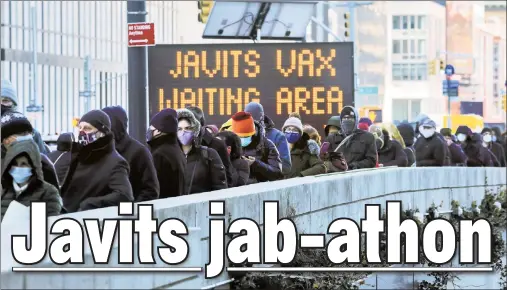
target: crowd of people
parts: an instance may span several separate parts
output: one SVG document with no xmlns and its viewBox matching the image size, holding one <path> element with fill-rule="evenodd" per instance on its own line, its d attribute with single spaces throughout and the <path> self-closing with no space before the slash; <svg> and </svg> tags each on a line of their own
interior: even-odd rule
<svg viewBox="0 0 507 290">
<path fill-rule="evenodd" d="M 368 168 L 395 166 L 399 167 L 480 166 L 506 167 L 506 135 L 497 128 L 483 128 L 481 135 L 462 125 L 454 133 L 447 127 L 437 132 L 436 123 L 426 116 L 421 116 L 415 125 L 403 123 L 396 126 L 392 124 L 374 124 L 367 118 L 360 118 L 355 107 L 345 106 L 339 115 L 330 117 L 322 138 L 316 129 L 304 121 L 298 113 L 291 113 L 283 124 L 276 124 L 265 114 L 262 104 L 252 102 L 219 127 L 206 122 L 206 117 L 200 107 L 188 107 L 175 110 L 170 108 L 160 111 L 151 120 L 143 143 L 133 138 L 127 133 L 128 121 L 126 110 L 118 106 L 89 111 L 81 117 L 78 126 L 80 134 L 63 133 L 58 137 L 56 150 L 51 152 L 27 118 L 17 110 L 17 95 L 11 83 L 2 80 L 1 91 L 2 102 L 1 121 L 2 159 L 2 220 L 10 203 L 15 200 L 28 206 L 32 201 L 46 201 L 48 216 L 118 205 L 121 202 L 133 201 L 137 202 L 212 191 L 262 182 Z"/>
</svg>

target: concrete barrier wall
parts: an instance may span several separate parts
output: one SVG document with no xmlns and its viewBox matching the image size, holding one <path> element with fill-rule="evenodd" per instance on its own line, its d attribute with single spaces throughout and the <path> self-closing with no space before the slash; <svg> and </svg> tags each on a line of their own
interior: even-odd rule
<svg viewBox="0 0 507 290">
<path fill-rule="evenodd" d="M 189 259 L 181 266 L 202 267 L 208 262 L 209 218 L 209 200 L 226 200 L 225 218 L 227 227 L 228 221 L 240 218 L 249 218 L 262 224 L 263 218 L 262 205 L 265 200 L 278 200 L 281 217 L 290 216 L 295 222 L 299 233 L 326 233 L 328 225 L 336 218 L 347 217 L 357 221 L 364 216 L 364 204 L 381 204 L 383 209 L 387 200 L 402 200 L 404 208 L 413 207 L 424 211 L 433 203 L 438 204 L 442 203 L 444 208 L 450 208 L 451 200 L 458 200 L 463 204 L 469 204 L 473 201 L 482 199 L 487 188 L 496 189 L 506 186 L 506 168 L 483 168 L 445 167 L 443 168 L 391 168 L 360 170 L 352 172 L 331 174 L 265 183 L 200 194 L 147 202 L 142 204 L 153 204 L 156 217 L 160 220 L 171 218 L 179 218 L 192 228 L 188 240 L 191 247 Z M 227 282 L 229 278 L 226 272 L 214 279 L 205 280 L 202 273 L 193 274 L 189 273 L 60 273 L 11 273 L 11 265 L 2 258 L 2 270 L 1 283 L 2 289 L 115 289 L 149 288 L 170 289 L 208 289 Z M 117 208 L 101 209 L 64 215 L 79 220 L 86 218 L 117 218 Z M 2 255 L 10 255 L 10 249 L 4 243 L 5 233 L 2 229 Z M 16 234 L 28 232 L 28 223 L 16 226 Z M 84 267 L 94 267 L 89 252 Z M 48 260 L 41 267 L 54 267 Z M 150 267 L 137 263 L 134 267 Z M 111 261 L 110 267 L 118 266 Z M 50 225 L 55 218 L 50 218 Z"/>
</svg>

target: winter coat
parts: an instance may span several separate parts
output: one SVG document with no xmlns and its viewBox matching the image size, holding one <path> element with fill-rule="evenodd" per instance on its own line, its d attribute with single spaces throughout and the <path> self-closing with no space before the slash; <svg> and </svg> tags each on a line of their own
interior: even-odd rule
<svg viewBox="0 0 507 290">
<path fill-rule="evenodd" d="M 42 169 L 41 158 L 37 144 L 31 140 L 25 140 L 13 144 L 6 153 L 5 157 L 2 161 L 2 188 L 1 211 L 2 220 L 10 204 L 14 200 L 26 206 L 30 206 L 31 202 L 46 202 L 46 211 L 48 216 L 52 216 L 60 214 L 62 207 L 62 200 L 57 189 L 52 185 L 44 180 Z M 21 154 L 26 154 L 30 160 L 34 167 L 34 174 L 30 179 L 27 188 L 17 197 L 13 185 L 13 180 L 9 173 L 10 167 L 14 159 Z"/>
<path fill-rule="evenodd" d="M 505 153 L 507 154 L 507 141 L 505 138 L 505 133 L 502 135 L 501 129 L 497 127 L 493 127 L 492 129 L 495 133 L 495 135 L 497 139 L 495 142 L 497 144 L 501 145 L 502 148 Z"/>
<path fill-rule="evenodd" d="M 236 187 L 246 185 L 248 184 L 250 173 L 250 168 L 247 161 L 240 158 L 239 158 L 232 160 L 233 172 L 233 182 L 231 187 Z"/>
<path fill-rule="evenodd" d="M 42 169 L 44 178 L 44 182 L 45 181 L 49 183 L 59 190 L 60 186 L 60 183 L 54 166 L 50 159 L 44 154 L 40 153 L 41 157 Z M 2 152 L 2 162 L 3 164 L 3 159 L 7 151 L 3 144 L 2 144 L 1 148 Z"/>
<path fill-rule="evenodd" d="M 451 157 L 451 166 L 466 166 L 467 162 L 467 157 L 465 153 L 463 151 L 460 145 L 455 143 L 451 143 L 448 147 Z"/>
<path fill-rule="evenodd" d="M 231 131 L 224 131 L 219 133 L 215 136 L 224 142 L 226 146 L 230 147 L 230 152 L 229 156 L 231 161 L 232 167 L 232 176 L 233 180 L 229 187 L 234 187 L 246 185 L 248 181 L 250 173 L 250 168 L 247 161 L 242 159 L 241 157 L 243 154 L 241 144 L 241 140 L 236 134 Z"/>
<path fill-rule="evenodd" d="M 254 125 L 257 127 L 257 133 L 252 138 L 251 144 L 244 148 L 243 151 L 244 156 L 255 157 L 255 162 L 250 167 L 250 176 L 248 184 L 269 181 L 279 180 L 283 178 L 282 171 L 282 164 L 279 153 L 275 145 L 272 141 L 265 137 L 262 127 L 257 124 Z"/>
<path fill-rule="evenodd" d="M 501 144 L 500 144 L 496 142 L 490 142 L 487 147 L 494 155 L 498 161 L 499 163 L 499 167 L 506 167 L 506 156 Z"/>
<path fill-rule="evenodd" d="M 61 190 L 65 208 L 68 212 L 72 212 L 114 206 L 118 206 L 120 202 L 125 202 L 134 201 L 131 185 L 129 181 L 129 166 L 127 162 L 115 149 L 113 134 L 109 133 L 84 147 L 78 143 L 72 143 L 72 159 L 68 172 Z"/>
<path fill-rule="evenodd" d="M 54 165 L 55 170 L 58 178 L 59 183 L 63 183 L 71 162 L 71 147 L 73 140 L 72 133 L 63 133 L 58 137 L 57 142 L 57 150 L 52 152 L 48 154 L 48 158 L 51 160 Z"/>
<path fill-rule="evenodd" d="M 111 121 L 111 129 L 114 135 L 116 151 L 128 162 L 130 170 L 129 179 L 132 189 L 135 201 L 138 202 L 158 199 L 160 189 L 152 155 L 147 147 L 127 134 L 128 123 L 128 119 L 125 111 L 119 107 L 109 107 L 104 109 L 109 116 Z"/>
<path fill-rule="evenodd" d="M 446 144 L 435 133 L 432 137 L 426 138 L 422 136 L 418 138 L 414 146 L 415 147 L 416 165 L 418 167 L 440 167 L 445 165 L 446 151 Z"/>
<path fill-rule="evenodd" d="M 414 147 L 415 131 L 411 124 L 407 123 L 402 123 L 397 126 L 397 128 L 401 136 L 402 137 L 406 147 L 403 149 L 407 156 L 407 160 L 408 160 L 407 166 L 411 166 L 414 164 L 415 160 L 415 151 Z"/>
<path fill-rule="evenodd" d="M 179 196 L 186 194 L 185 184 L 186 178 L 191 178 L 185 176 L 186 159 L 180 147 L 175 133 L 160 136 L 149 141 L 148 144 L 150 148 L 159 185 L 159 199 Z"/>
<path fill-rule="evenodd" d="M 216 138 L 205 128 L 201 127 L 199 138 L 199 145 L 214 149 L 218 154 L 224 166 L 226 174 L 227 180 L 227 184 L 232 184 L 232 166 L 230 158 L 227 152 L 227 149 L 223 141 Z"/>
<path fill-rule="evenodd" d="M 492 154 L 487 148 L 482 145 L 482 138 L 479 133 L 474 133 L 472 136 L 468 137 L 466 141 L 462 143 L 462 147 L 464 152 L 468 157 L 467 164 L 468 167 L 491 167 L 495 165 L 492 158 Z"/>
<path fill-rule="evenodd" d="M 315 175 L 322 174 L 326 173 L 326 168 L 324 165 L 323 161 L 320 160 L 319 155 L 312 153 L 310 148 L 308 142 L 310 138 L 308 134 L 303 133 L 302 137 L 294 144 L 291 153 L 291 162 L 292 164 L 290 173 L 285 175 L 285 179 L 297 177 L 310 176 Z"/>
<path fill-rule="evenodd" d="M 329 143 L 330 145 L 329 152 L 334 152 L 339 145 L 344 139 L 345 137 L 342 133 L 337 133 L 329 134 L 330 125 L 336 127 L 340 129 L 341 128 L 341 124 L 340 117 L 338 116 L 332 116 L 328 121 L 326 126 L 325 127 L 325 139 L 324 141 Z"/>
<path fill-rule="evenodd" d="M 282 173 L 285 174 L 289 173 L 291 169 L 291 155 L 286 137 L 281 131 L 275 128 L 275 124 L 269 117 L 265 115 L 264 118 L 265 137 L 274 143 L 279 153 L 282 164 Z"/>
<path fill-rule="evenodd" d="M 408 159 L 406 154 L 401 145 L 397 140 L 390 140 L 390 133 L 383 129 L 384 144 L 382 148 L 377 148 L 378 152 L 378 162 L 384 166 L 384 167 L 391 166 L 406 167 L 408 163 Z"/>
<path fill-rule="evenodd" d="M 218 153 L 214 149 L 203 146 L 198 146 L 200 147 L 193 146 L 186 156 L 187 161 L 185 171 L 185 191 L 189 194 L 193 194 L 214 191 L 228 188 L 227 184 L 225 168 Z"/>
</svg>

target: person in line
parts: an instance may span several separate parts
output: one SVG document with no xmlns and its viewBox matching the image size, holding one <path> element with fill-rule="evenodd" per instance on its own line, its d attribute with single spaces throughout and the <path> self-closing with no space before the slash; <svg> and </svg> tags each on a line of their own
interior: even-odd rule
<svg viewBox="0 0 507 290">
<path fill-rule="evenodd" d="M 340 115 L 342 132 L 345 137 L 335 150 L 335 152 L 342 152 L 348 165 L 348 169 L 351 170 L 366 168 L 373 168 L 376 166 L 377 158 L 377 152 L 374 135 L 369 132 L 364 131 L 357 128 L 359 116 L 355 108 L 351 106 L 345 106 L 342 110 Z"/>
<path fill-rule="evenodd" d="M 243 150 L 243 154 L 242 158 L 249 163 L 250 173 L 248 184 L 262 182 L 279 180 L 283 178 L 282 171 L 282 163 L 277 149 L 274 143 L 263 135 L 263 129 L 260 124 L 257 124 L 250 113 L 241 111 L 232 116 L 232 124 L 231 128 L 234 133 L 240 137 Z"/>
<path fill-rule="evenodd" d="M 494 126 L 496 127 L 492 127 L 493 136 L 492 137 L 492 141 L 502 146 L 503 149 L 506 154 L 507 154 L 507 136 L 506 134 L 507 132 L 502 133 L 500 129 L 501 128 Z"/>
<path fill-rule="evenodd" d="M 53 151 L 48 154 L 48 158 L 51 160 L 54 165 L 55 170 L 59 181 L 59 183 L 63 184 L 71 162 L 71 156 L 72 158 L 71 149 L 72 144 L 74 141 L 74 134 L 70 132 L 68 133 L 63 133 L 58 137 L 57 142 L 57 150 Z"/>
<path fill-rule="evenodd" d="M 146 134 L 146 140 L 151 152 L 154 165 L 159 186 L 159 199 L 181 196 L 187 194 L 185 186 L 187 177 L 185 175 L 186 159 L 179 145 L 177 136 L 178 124 L 177 113 L 174 109 L 169 108 L 159 111 L 150 121 L 150 125 Z"/>
<path fill-rule="evenodd" d="M 2 144 L 1 148 L 2 152 L 2 161 L 6 153 L 7 149 L 15 143 L 24 140 L 33 140 L 37 144 L 33 134 L 34 130 L 29 120 L 21 113 L 11 110 L 1 116 L 1 140 Z M 42 168 L 44 180 L 54 186 L 55 188 L 60 189 L 60 184 L 53 164 L 49 158 L 44 154 L 40 153 L 41 156 Z"/>
<path fill-rule="evenodd" d="M 413 127 L 408 123 L 402 123 L 397 126 L 397 128 L 405 144 L 404 152 L 406 153 L 407 157 L 407 166 L 411 167 L 412 166 L 414 165 L 415 161 L 415 153 L 414 144 L 416 139 L 415 138 L 415 131 Z"/>
<path fill-rule="evenodd" d="M 92 110 L 80 117 L 78 142 L 72 145 L 72 160 L 61 190 L 64 206 L 67 212 L 74 212 L 119 205 L 122 202 L 135 201 L 129 179 L 129 166 L 127 161 L 115 150 L 114 137 L 111 131 L 111 123 L 107 114 L 100 110 Z"/>
<path fill-rule="evenodd" d="M 217 134 L 218 134 L 219 130 L 217 126 L 215 125 L 207 125 L 206 124 L 205 129 L 214 136 Z"/>
<path fill-rule="evenodd" d="M 291 169 L 291 156 L 288 143 L 286 137 L 280 130 L 276 129 L 274 122 L 268 116 L 264 114 L 263 106 L 259 103 L 255 102 L 251 102 L 245 106 L 245 112 L 250 113 L 253 118 L 255 123 L 264 131 L 263 135 L 269 140 L 273 142 L 279 153 L 282 164 L 282 174 L 288 174 Z"/>
<path fill-rule="evenodd" d="M 325 132 L 325 142 L 328 142 L 330 145 L 329 150 L 330 152 L 334 152 L 341 142 L 343 141 L 344 137 L 341 130 L 341 121 L 340 116 L 334 116 L 330 117 L 324 130 Z"/>
<path fill-rule="evenodd" d="M 491 155 L 487 149 L 482 144 L 482 139 L 480 135 L 474 137 L 471 129 L 467 126 L 459 126 L 456 131 L 456 135 L 461 147 L 462 147 L 463 151 L 467 156 L 467 167 L 474 167 L 493 166 L 493 162 L 491 159 Z"/>
<path fill-rule="evenodd" d="M 320 144 L 310 138 L 307 142 L 307 145 L 310 153 L 314 155 L 319 158 L 320 154 Z M 302 124 L 302 120 L 303 121 L 299 113 L 298 112 L 294 112 L 289 114 L 289 118 L 293 118 L 292 117 L 299 119 Z M 289 149 L 291 149 L 290 144 L 289 142 Z M 303 133 L 304 131 L 304 125 L 303 127 Z M 291 159 L 292 161 L 292 157 L 291 155 Z"/>
<path fill-rule="evenodd" d="M 320 150 L 320 158 L 323 162 L 327 173 L 343 172 L 348 170 L 348 166 L 344 157 L 343 153 L 339 152 L 335 152 L 330 150 L 331 146 L 329 142 L 326 141 L 322 143 Z"/>
<path fill-rule="evenodd" d="M 502 146 L 498 143 L 492 140 L 496 133 L 491 129 L 489 128 L 484 128 L 481 133 L 482 135 L 483 142 L 483 146 L 489 149 L 494 155 L 498 161 L 498 162 L 499 167 L 506 167 L 506 158 L 505 153 Z"/>
<path fill-rule="evenodd" d="M 242 158 L 243 152 L 241 144 L 241 140 L 234 132 L 228 131 L 218 132 L 217 137 L 225 142 L 231 160 L 233 172 L 233 181 L 231 187 L 236 187 L 240 186 L 247 185 L 249 179 L 250 173 L 250 169 L 248 161 Z"/>
<path fill-rule="evenodd" d="M 1 97 L 1 116 L 11 111 L 17 111 L 17 107 L 18 103 L 17 93 L 14 87 L 10 81 L 6 80 L 2 80 L 0 85 Z M 40 134 L 34 127 L 32 133 L 33 139 L 38 146 L 41 154 L 47 155 L 50 151 L 48 150 L 48 146 L 44 143 Z"/>
<path fill-rule="evenodd" d="M 290 178 L 317 175 L 326 173 L 326 168 L 317 154 L 312 153 L 308 143 L 310 140 L 309 134 L 303 132 L 303 126 L 301 120 L 296 117 L 289 117 L 285 122 L 282 129 L 288 141 L 291 154 L 291 169 L 290 173 L 285 175 L 286 179 Z"/>
<path fill-rule="evenodd" d="M 159 184 L 155 167 L 152 155 L 147 147 L 130 136 L 127 131 L 128 123 L 128 119 L 127 114 L 123 108 L 119 106 L 111 106 L 102 109 L 109 117 L 111 121 L 111 129 L 113 133 L 115 142 L 115 149 L 129 164 L 130 171 L 129 176 L 135 202 L 154 200 L 159 198 Z"/>
<path fill-rule="evenodd" d="M 62 200 L 57 189 L 43 179 L 41 156 L 37 144 L 32 140 L 25 140 L 14 143 L 8 150 L 2 164 L 2 185 L 1 208 L 1 216 L 2 220 L 8 208 L 12 201 L 16 201 L 26 206 L 30 206 L 32 202 L 46 202 L 46 212 L 48 216 L 60 215 L 62 208 Z"/>
<path fill-rule="evenodd" d="M 228 188 L 228 185 L 225 166 L 223 165 L 222 160 L 216 150 L 212 148 L 204 146 L 199 140 L 199 135 L 202 131 L 201 124 L 192 112 L 187 109 L 177 109 L 178 123 L 178 138 L 181 149 L 186 157 L 185 177 L 185 190 L 188 194 L 192 194 L 224 189 Z M 213 137 L 216 140 L 222 142 L 218 139 Z M 228 155 L 226 159 L 230 160 Z"/>
<path fill-rule="evenodd" d="M 369 131 L 369 127 L 372 126 L 373 123 L 372 120 L 366 117 L 361 117 L 359 121 L 358 128 L 364 131 Z"/>
<path fill-rule="evenodd" d="M 308 134 L 311 140 L 315 141 L 319 147 L 319 149 L 318 151 L 320 155 L 320 148 L 322 144 L 321 139 L 321 137 L 317 130 L 312 126 L 308 124 L 304 124 L 306 125 L 303 125 L 303 132 Z"/>
<path fill-rule="evenodd" d="M 442 128 L 439 133 L 443 136 L 450 153 L 450 160 L 451 166 L 466 166 L 467 162 L 467 157 L 460 145 L 456 143 L 457 140 L 453 134 L 450 128 Z"/>
<path fill-rule="evenodd" d="M 197 142 L 200 143 L 196 145 L 202 145 L 214 149 L 218 153 L 223 164 L 225 168 L 227 180 L 227 184 L 232 184 L 232 166 L 230 158 L 227 152 L 226 146 L 224 142 L 214 137 L 214 135 L 208 131 L 205 127 L 206 126 L 205 117 L 203 111 L 198 107 L 190 106 L 186 108 L 192 112 L 201 125 L 201 128 L 199 134 L 195 136 Z"/>
<path fill-rule="evenodd" d="M 376 145 L 378 154 L 379 167 L 393 166 L 402 167 L 406 167 L 408 163 L 408 159 L 406 154 L 403 149 L 402 145 L 396 140 L 390 138 L 390 134 L 388 130 L 379 126 L 371 125 L 369 128 L 369 132 L 377 136 L 379 141 Z"/>
<path fill-rule="evenodd" d="M 488 167 L 500 167 L 500 163 L 496 157 L 484 144 L 483 136 L 479 133 L 473 133 L 471 138 L 472 142 L 482 150 L 485 150 L 485 156 L 489 156 L 485 158 L 487 159 L 485 160 L 489 159 L 489 161 L 487 161 L 481 166 Z"/>
<path fill-rule="evenodd" d="M 420 121 L 418 131 L 421 136 L 417 140 L 414 146 L 415 147 L 416 163 L 416 167 L 441 167 L 445 165 L 446 151 L 446 145 L 443 140 L 439 138 L 436 134 L 436 125 L 434 121 L 429 118 L 426 118 Z"/>
</svg>

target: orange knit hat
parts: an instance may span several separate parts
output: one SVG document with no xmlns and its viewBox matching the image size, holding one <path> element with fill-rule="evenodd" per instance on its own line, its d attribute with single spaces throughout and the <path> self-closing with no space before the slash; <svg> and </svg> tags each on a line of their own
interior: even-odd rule
<svg viewBox="0 0 507 290">
<path fill-rule="evenodd" d="M 241 111 L 237 113 L 232 116 L 232 123 L 231 128 L 234 133 L 240 137 L 245 138 L 243 137 L 248 137 L 253 136 L 256 132 L 253 118 L 251 114 L 246 112 Z"/>
</svg>

